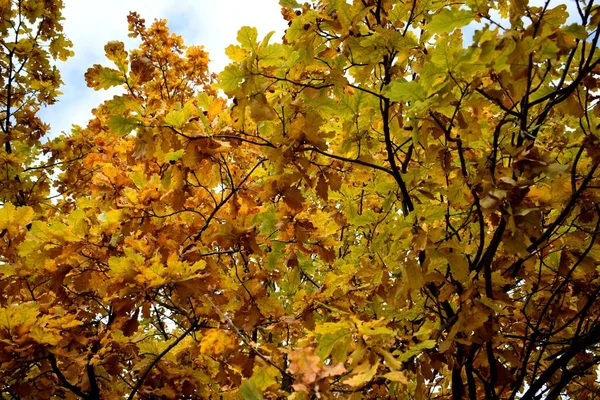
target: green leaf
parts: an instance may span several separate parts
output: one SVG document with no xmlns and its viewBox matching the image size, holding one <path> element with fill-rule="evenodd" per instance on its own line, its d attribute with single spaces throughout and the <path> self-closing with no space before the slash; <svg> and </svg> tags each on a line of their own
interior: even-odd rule
<svg viewBox="0 0 600 400">
<path fill-rule="evenodd" d="M 246 72 L 241 70 L 238 65 L 232 64 L 226 66 L 224 70 L 219 74 L 220 88 L 227 93 L 227 92 L 231 92 L 240 86 L 244 78 L 246 78 Z"/>
<path fill-rule="evenodd" d="M 274 66 L 281 62 L 281 61 L 285 56 L 286 53 L 283 45 L 277 43 L 269 45 L 262 48 L 259 53 L 260 64 L 264 67 Z"/>
<path fill-rule="evenodd" d="M 115 86 L 119 86 L 125 83 L 125 80 L 120 72 L 116 70 L 109 68 L 103 68 L 99 71 L 98 78 L 98 87 L 102 89 L 108 89 Z"/>
<path fill-rule="evenodd" d="M 243 49 L 253 50 L 253 53 L 257 49 L 258 43 L 257 44 L 258 33 L 257 29 L 253 27 L 243 26 L 238 32 L 237 36 L 237 40 L 240 44 Z"/>
<path fill-rule="evenodd" d="M 319 338 L 317 347 L 315 353 L 319 356 L 321 360 L 325 360 L 332 352 L 335 346 L 338 345 L 344 346 L 347 342 L 350 337 L 351 333 L 348 329 L 341 329 L 336 332 L 324 334 Z"/>
<path fill-rule="evenodd" d="M 270 365 L 255 365 L 251 379 L 251 381 L 255 384 L 256 388 L 260 390 L 264 390 L 273 385 L 277 384 L 277 377 L 280 376 L 280 372 L 274 367 Z"/>
<path fill-rule="evenodd" d="M 135 119 L 129 118 L 122 116 L 118 115 L 114 115 L 109 118 L 108 125 L 109 129 L 114 132 L 122 136 L 129 134 L 139 126 L 139 122 Z"/>
<path fill-rule="evenodd" d="M 426 99 L 426 92 L 424 88 L 416 81 L 406 81 L 401 79 L 393 82 L 386 88 L 385 94 L 390 100 L 395 101 L 401 102 L 412 101 L 410 102 L 418 101 L 422 101 Z"/>
<path fill-rule="evenodd" d="M 242 399 L 247 400 L 263 400 L 264 398 L 262 394 L 257 387 L 255 383 L 251 380 L 245 380 L 241 385 L 239 390 L 239 394 Z"/>
<path fill-rule="evenodd" d="M 275 31 L 270 31 L 263 39 L 261 43 L 261 47 L 267 47 L 271 38 L 275 33 Z"/>
<path fill-rule="evenodd" d="M 276 222 L 277 222 L 276 217 L 276 210 L 274 207 L 270 207 L 261 213 L 257 214 L 254 218 L 252 223 L 260 226 L 260 231 L 262 234 L 269 235 L 276 231 L 277 231 Z"/>
<path fill-rule="evenodd" d="M 436 344 L 436 340 L 426 340 L 411 347 L 407 351 L 403 353 L 398 356 L 398 360 L 402 362 L 406 362 L 407 361 L 414 356 L 420 354 L 424 350 L 433 348 Z"/>
<path fill-rule="evenodd" d="M 176 128 L 181 128 L 187 121 L 185 113 L 181 110 L 176 110 L 169 112 L 165 118 L 165 123 L 172 126 Z"/>
<path fill-rule="evenodd" d="M 214 100 L 214 98 L 206 93 L 204 92 L 200 92 L 196 98 L 197 106 L 204 110 L 208 110 Z"/>
<path fill-rule="evenodd" d="M 448 33 L 455 29 L 463 27 L 473 21 L 474 17 L 474 13 L 470 10 L 462 10 L 453 6 L 452 8 L 446 8 L 434 16 L 430 22 L 425 28 L 428 32 L 437 34 Z"/>
<path fill-rule="evenodd" d="M 572 24 L 563 28 L 562 31 L 571 35 L 581 40 L 585 40 L 587 35 L 585 27 L 579 24 Z"/>
<path fill-rule="evenodd" d="M 119 114 L 123 113 L 128 110 L 128 95 L 122 95 L 120 96 L 115 96 L 110 100 L 106 101 L 105 104 L 107 108 L 111 114 Z"/>
<path fill-rule="evenodd" d="M 180 128 L 188 122 L 191 117 L 197 115 L 197 107 L 193 101 L 187 101 L 183 106 L 169 112 L 165 118 L 165 122 L 173 127 Z"/>
<path fill-rule="evenodd" d="M 184 149 L 180 149 L 180 150 L 167 153 L 165 156 L 164 161 L 167 162 L 180 160 L 183 156 L 185 151 Z"/>
<path fill-rule="evenodd" d="M 146 178 L 144 174 L 140 171 L 133 171 L 129 176 L 138 189 L 142 189 L 145 186 L 146 182 Z"/>
</svg>

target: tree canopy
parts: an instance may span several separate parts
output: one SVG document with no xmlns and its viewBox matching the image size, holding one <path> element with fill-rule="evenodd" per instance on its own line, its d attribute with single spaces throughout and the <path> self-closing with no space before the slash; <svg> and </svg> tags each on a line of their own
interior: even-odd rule
<svg viewBox="0 0 600 400">
<path fill-rule="evenodd" d="M 593 399 L 600 394 L 597 372 L 600 361 L 600 108 L 598 104 L 600 81 L 600 8 L 591 0 L 574 2 L 571 8 L 549 1 L 342 0 L 281 1 L 282 15 L 290 24 L 283 38 L 259 37 L 256 28 L 242 27 L 226 52 L 232 62 L 218 74 L 208 71 L 209 56 L 202 46 L 188 46 L 159 19 L 150 24 L 134 11 L 128 17 L 130 36 L 139 39 L 139 48 L 127 49 L 121 41 L 106 44 L 106 63 L 91 66 L 84 77 L 95 91 L 120 86 L 122 92 L 95 108 L 88 124 L 54 138 L 43 138 L 49 128 L 37 115 L 41 107 L 56 101 L 61 80 L 53 61 L 71 56 L 71 44 L 62 31 L 62 0 L 0 0 L 0 176 L 0 391 L 2 398 L 136 399 L 215 398 L 233 399 L 396 398 L 425 399 Z"/>
</svg>

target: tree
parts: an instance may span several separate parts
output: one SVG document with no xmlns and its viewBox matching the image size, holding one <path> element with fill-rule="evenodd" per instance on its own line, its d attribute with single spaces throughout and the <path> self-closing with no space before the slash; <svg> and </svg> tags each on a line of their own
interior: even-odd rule
<svg viewBox="0 0 600 400">
<path fill-rule="evenodd" d="M 1 213 L 2 242 L 0 332 L 1 391 L 6 398 L 280 398 L 429 398 L 474 399 L 595 398 L 600 390 L 595 374 L 600 362 L 599 186 L 598 46 L 600 10 L 593 2 L 576 2 L 576 14 L 569 16 L 564 5 L 530 5 L 525 2 L 323 1 L 302 4 L 284 0 L 281 13 L 290 24 L 282 43 L 271 43 L 271 34 L 259 41 L 256 29 L 244 27 L 227 53 L 232 61 L 217 77 L 207 72 L 208 56 L 201 47 L 188 47 L 159 20 L 149 27 L 135 12 L 129 15 L 130 34 L 142 40 L 139 49 L 126 51 L 122 42 L 109 42 L 104 49 L 112 66 L 95 65 L 85 74 L 89 86 L 97 90 L 121 85 L 125 92 L 100 105 L 88 125 L 43 145 L 32 132 L 30 158 L 10 161 L 21 182 L 31 182 L 26 202 L 16 189 L 6 195 Z M 60 195 L 53 203 L 42 201 L 49 188 L 33 184 L 41 178 L 23 180 L 39 149 L 49 151 L 49 163 L 33 171 L 61 170 L 52 183 Z M 15 118 L 14 126 L 27 137 L 32 123 Z M 22 90 L 39 90 L 35 80 L 26 78 Z"/>
<path fill-rule="evenodd" d="M 62 83 L 57 69 L 51 65 L 50 58 L 64 60 L 71 55 L 70 48 L 71 44 L 62 33 L 61 16 L 62 1 L 56 0 L 43 2 L 26 0 L 14 1 L 0 1 L 0 68 L 1 72 L 0 77 L 0 123 L 3 151 L 0 166 L 2 173 L 2 180 L 0 186 L 0 197 L 3 202 L 21 206 L 26 205 L 38 206 L 47 195 L 50 184 L 46 169 L 33 167 L 43 146 L 37 146 L 41 138 L 47 133 L 48 127 L 36 115 L 41 106 L 54 104 L 58 93 L 58 86 Z"/>
</svg>

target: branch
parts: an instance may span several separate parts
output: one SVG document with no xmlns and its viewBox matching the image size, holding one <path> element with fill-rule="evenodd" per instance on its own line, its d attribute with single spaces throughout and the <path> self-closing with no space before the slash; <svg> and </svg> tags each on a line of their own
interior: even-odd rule
<svg viewBox="0 0 600 400">
<path fill-rule="evenodd" d="M 144 371 L 133 388 L 129 395 L 127 399 L 132 400 L 143 384 L 145 380 L 149 374 L 159 361 L 167 354 L 185 338 L 189 334 L 197 328 L 199 324 L 199 321 L 196 321 L 178 337 L 158 355 L 156 357 L 148 366 Z"/>
<path fill-rule="evenodd" d="M 195 242 L 199 240 L 204 232 L 208 227 L 212 220 L 216 214 L 229 200 L 233 195 L 239 191 L 239 189 L 244 183 L 253 173 L 266 159 L 259 159 L 259 161 L 241 181 L 237 187 L 232 188 L 229 194 L 215 207 L 211 213 L 207 218 L 205 224 L 195 236 L 193 240 Z M 182 254 L 188 251 L 195 243 L 191 243 L 183 249 Z"/>
<path fill-rule="evenodd" d="M 265 78 L 272 79 L 279 81 L 282 81 L 290 83 L 294 85 L 306 88 L 318 89 L 322 89 L 335 86 L 333 85 L 335 84 L 329 84 L 317 85 L 307 84 L 291 80 L 287 78 L 278 77 L 269 75 L 262 73 L 253 73 L 253 75 L 261 76 Z"/>
<path fill-rule="evenodd" d="M 554 231 L 564 220 L 570 213 L 575 204 L 582 193 L 587 187 L 587 185 L 592 178 L 599 165 L 594 165 L 577 190 L 571 197 L 568 203 L 555 220 L 534 243 L 533 243 L 526 249 L 530 254 L 536 250 L 538 246 L 550 238 Z M 512 267 L 512 278 L 515 278 L 518 274 L 522 265 L 528 257 L 524 258 L 519 258 L 509 269 L 509 271 Z"/>
<path fill-rule="evenodd" d="M 76 157 L 68 160 L 57 162 L 51 164 L 41 165 L 40 166 L 30 167 L 23 169 L 23 172 L 26 172 L 32 170 L 45 169 L 55 167 L 64 164 L 83 159 L 88 153 L 86 153 Z"/>
<path fill-rule="evenodd" d="M 371 168 L 382 171 L 388 174 L 393 176 L 393 172 L 390 170 L 384 167 L 357 159 L 353 159 L 340 156 L 325 152 L 315 147 L 304 147 L 302 150 L 314 151 L 325 156 L 342 161 L 356 164 Z"/>
<path fill-rule="evenodd" d="M 501 216 L 501 220 L 493 235 L 492 239 L 480 261 L 474 266 L 474 270 L 478 273 L 480 272 L 482 268 L 486 268 L 485 275 L 492 272 L 487 270 L 490 266 L 493 260 L 495 254 L 500 243 L 502 239 L 503 234 L 507 224 L 506 219 L 503 214 Z M 486 287 L 488 284 L 486 281 Z"/>
<path fill-rule="evenodd" d="M 516 106 L 514 104 L 512 108 L 505 107 L 499 99 L 493 97 L 481 89 L 475 89 L 476 91 L 477 92 L 487 99 L 493 102 L 501 108 L 506 113 L 516 117 L 519 117 L 520 114 L 512 109 Z"/>
<path fill-rule="evenodd" d="M 352 84 L 348 84 L 348 86 L 349 86 L 360 91 L 370 94 L 380 99 L 386 99 L 386 97 L 381 94 L 375 92 L 365 88 Z"/>
<path fill-rule="evenodd" d="M 203 135 L 193 136 L 187 135 L 179 131 L 172 126 L 168 125 L 160 125 L 157 127 L 168 128 L 176 134 L 185 138 L 190 141 L 199 140 L 210 139 L 215 140 L 219 139 L 232 140 L 237 140 L 248 143 L 260 146 L 265 146 L 273 148 L 277 147 L 266 139 L 256 135 L 249 135 L 244 132 L 238 131 L 240 133 L 244 133 L 246 136 L 255 137 L 264 141 L 263 143 L 247 139 L 237 135 L 220 134 L 212 135 Z"/>
<path fill-rule="evenodd" d="M 538 397 L 535 395 L 540 391 L 545 384 L 561 369 L 565 369 L 573 357 L 580 352 L 585 350 L 589 346 L 599 342 L 600 340 L 600 326 L 597 326 L 586 335 L 575 339 L 573 343 L 565 353 L 553 361 L 550 365 L 539 377 L 539 378 L 532 382 L 530 388 L 519 398 L 522 400 L 532 400 Z M 512 397 L 510 398 L 514 398 L 514 392 Z"/>
<path fill-rule="evenodd" d="M 81 389 L 74 385 L 70 383 L 67 379 L 62 373 L 58 367 L 56 358 L 54 354 L 50 353 L 48 357 L 52 370 L 58 378 L 62 385 L 64 387 L 70 390 L 71 392 L 84 399 L 90 399 L 90 396 L 82 391 Z"/>
<path fill-rule="evenodd" d="M 389 162 L 392 174 L 398 185 L 402 194 L 403 213 L 405 216 L 414 210 L 414 206 L 410 197 L 409 193 L 400 173 L 400 171 L 396 163 L 395 154 L 393 148 L 389 123 L 389 115 L 391 104 L 390 99 L 384 98 L 380 100 L 380 107 L 383 123 L 384 138 Z M 385 70 L 384 84 L 389 84 L 391 80 L 390 69 L 394 54 L 389 56 L 385 54 L 383 63 Z"/>
<path fill-rule="evenodd" d="M 220 317 L 224 319 L 229 326 L 247 346 L 251 348 L 254 353 L 265 362 L 274 367 L 284 376 L 290 378 L 294 377 L 291 375 L 282 368 L 260 352 L 257 347 L 248 341 L 245 334 L 240 331 L 235 325 L 228 316 L 223 313 L 217 305 L 216 305 L 208 294 L 204 294 L 205 297 L 211 304 Z"/>
</svg>

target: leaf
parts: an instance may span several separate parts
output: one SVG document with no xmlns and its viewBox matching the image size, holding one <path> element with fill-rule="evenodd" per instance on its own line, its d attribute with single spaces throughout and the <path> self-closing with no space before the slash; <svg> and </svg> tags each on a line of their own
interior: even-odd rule
<svg viewBox="0 0 600 400">
<path fill-rule="evenodd" d="M 132 12 L 128 17 L 131 50 L 121 37 L 105 46 L 106 58 L 86 71 L 86 83 L 95 90 L 115 88 L 105 101 L 93 108 L 91 120 L 61 136 L 51 135 L 41 111 L 71 89 L 53 61 L 70 56 L 70 44 L 65 37 L 60 1 L 0 1 L 0 63 L 3 67 L 0 98 L 10 117 L 0 147 L 0 290 L 0 354 L 3 384 L 22 397 L 61 397 L 65 384 L 90 397 L 114 399 L 132 396 L 130 384 L 140 383 L 138 396 L 150 398 L 368 398 L 482 397 L 494 368 L 497 388 L 531 399 L 559 381 L 565 396 L 586 398 L 595 389 L 594 374 L 549 374 L 558 361 L 576 373 L 597 370 L 595 335 L 600 331 L 598 225 L 600 141 L 599 73 L 595 45 L 600 9 L 593 4 L 583 10 L 587 17 L 570 21 L 567 6 L 535 4 L 526 0 L 446 2 L 428 1 L 281 1 L 286 33 L 279 44 L 272 31 L 261 40 L 255 27 L 237 30 L 237 43 L 226 48 L 231 63 L 218 75 L 209 69 L 209 56 L 201 46 L 189 46 L 159 18 L 151 22 Z M 57 112 L 68 125 L 79 112 L 78 106 Z M 476 394 L 461 380 L 475 376 Z M 523 345 L 532 353 L 521 360 Z M 517 383 L 510 374 L 522 371 Z"/>
<path fill-rule="evenodd" d="M 164 161 L 167 162 L 176 161 L 180 160 L 183 156 L 185 152 L 184 148 L 179 150 L 167 153 L 165 156 Z"/>
<path fill-rule="evenodd" d="M 455 29 L 460 28 L 470 23 L 474 18 L 474 13 L 470 10 L 466 10 L 455 7 L 441 9 L 443 10 L 434 16 L 426 26 L 428 32 L 437 34 L 448 33 Z"/>
<path fill-rule="evenodd" d="M 237 62 L 241 62 L 242 61 L 248 57 L 248 51 L 242 48 L 241 46 L 237 45 L 229 45 L 225 50 L 226 55 L 228 56 L 230 60 Z"/>
<path fill-rule="evenodd" d="M 0 207 L 0 231 L 6 230 L 10 236 L 15 236 L 21 229 L 23 227 L 30 223 L 34 215 L 34 210 L 30 207 L 16 207 L 11 203 L 5 203 L 1 209 Z"/>
<path fill-rule="evenodd" d="M 61 338 L 61 336 L 59 332 L 52 333 L 39 326 L 34 326 L 31 331 L 30 335 L 32 339 L 38 343 L 50 345 L 54 346 L 58 344 Z"/>
<path fill-rule="evenodd" d="M 355 375 L 343 381 L 344 384 L 354 387 L 359 387 L 364 384 L 370 381 L 376 374 L 379 367 L 379 363 L 373 364 L 375 365 L 369 366 L 366 362 L 364 365 L 367 367 L 361 369 L 365 370 Z"/>
<path fill-rule="evenodd" d="M 231 92 L 238 88 L 247 75 L 245 71 L 241 70 L 238 66 L 234 64 L 230 64 L 220 73 L 219 78 L 219 87 L 227 93 Z"/>
<path fill-rule="evenodd" d="M 121 221 L 121 220 L 123 216 L 123 210 L 112 210 L 105 213 L 101 214 L 98 218 L 99 221 L 104 222 L 107 224 L 113 225 Z"/>
<path fill-rule="evenodd" d="M 84 211 L 80 209 L 75 209 L 68 217 L 69 226 L 70 226 L 73 233 L 80 237 L 84 237 L 89 231 L 89 223 Z"/>
<path fill-rule="evenodd" d="M 400 371 L 393 371 L 383 375 L 383 376 L 393 382 L 398 382 L 404 385 L 408 385 L 409 384 L 409 380 L 408 379 L 404 373 Z"/>
<path fill-rule="evenodd" d="M 18 328 L 28 328 L 32 326 L 36 323 L 39 312 L 39 306 L 33 302 L 26 302 L 19 304 L 14 304 L 5 308 L 0 308 L 0 329 L 4 329 L 10 332 L 14 332 Z"/>
<path fill-rule="evenodd" d="M 253 380 L 244 380 L 241 385 L 239 390 L 239 394 L 243 400 L 263 400 L 264 398 L 262 394 L 256 385 Z"/>
<path fill-rule="evenodd" d="M 320 359 L 326 360 L 336 346 L 340 346 L 344 347 L 347 346 L 348 342 L 351 338 L 351 333 L 347 328 L 343 328 L 333 332 L 326 333 L 320 336 L 318 341 L 318 345 L 316 349 L 316 353 Z"/>
<path fill-rule="evenodd" d="M 276 66 L 281 65 L 285 61 L 286 51 L 285 47 L 283 45 L 276 43 L 262 47 L 259 52 L 259 57 L 260 63 L 263 67 Z"/>
<path fill-rule="evenodd" d="M 384 93 L 390 100 L 400 102 L 407 102 L 422 101 L 426 99 L 426 92 L 423 88 L 418 82 L 414 81 L 397 80 L 388 85 Z"/>
<path fill-rule="evenodd" d="M 85 74 L 85 79 L 87 83 L 88 87 L 92 87 L 96 90 L 103 89 L 108 89 L 115 86 L 119 86 L 125 83 L 125 80 L 121 72 L 113 69 L 104 67 L 96 63 L 92 68 L 89 68 Z"/>
<path fill-rule="evenodd" d="M 137 83 L 141 84 L 145 83 L 149 81 L 153 78 L 156 68 L 152 62 L 148 57 L 133 55 L 131 62 L 131 71 L 134 77 L 137 78 Z"/>
<path fill-rule="evenodd" d="M 297 187 L 291 186 L 286 189 L 283 193 L 283 199 L 286 204 L 293 209 L 297 209 L 297 210 L 301 209 L 304 199 L 301 192 Z"/>
<path fill-rule="evenodd" d="M 228 331 L 216 329 L 211 329 L 205 333 L 200 342 L 200 351 L 202 354 L 217 355 L 221 354 L 229 350 L 235 348 L 234 338 Z"/>
<path fill-rule="evenodd" d="M 316 187 L 315 188 L 318 196 L 325 201 L 329 200 L 328 199 L 328 191 L 329 187 L 326 180 L 324 175 L 319 175 L 319 176 Z"/>
<path fill-rule="evenodd" d="M 394 332 L 393 330 L 384 326 L 376 326 L 377 322 L 373 323 L 363 323 L 358 326 L 358 332 L 364 335 L 373 336 L 383 335 L 388 336 L 393 336 Z"/>
<path fill-rule="evenodd" d="M 237 40 L 240 44 L 243 49 L 247 49 L 255 52 L 257 48 L 258 44 L 257 45 L 258 32 L 256 28 L 252 27 L 244 26 L 238 32 L 237 36 Z"/>
<path fill-rule="evenodd" d="M 253 100 L 250 105 L 251 111 L 251 118 L 256 122 L 266 121 L 276 119 L 277 115 L 274 109 L 270 105 L 266 103 L 266 99 L 261 100 Z"/>
<path fill-rule="evenodd" d="M 114 62 L 122 73 L 127 73 L 128 69 L 127 60 L 127 53 L 124 47 L 124 43 L 119 41 L 110 41 L 104 46 L 106 56 L 108 59 Z"/>
<path fill-rule="evenodd" d="M 166 123 L 176 128 L 180 128 L 188 121 L 184 112 L 180 110 L 172 110 L 165 118 L 165 123 Z"/>
<path fill-rule="evenodd" d="M 419 354 L 426 349 L 430 349 L 436 346 L 437 342 L 434 340 L 426 340 L 422 342 L 412 346 L 407 351 L 403 353 L 398 356 L 398 360 L 402 362 L 406 362 L 411 358 Z"/>
<path fill-rule="evenodd" d="M 281 375 L 279 371 L 271 365 L 261 365 L 259 364 L 254 367 L 252 376 L 250 380 L 254 383 L 257 389 L 261 390 L 265 390 L 270 387 L 277 384 L 277 378 Z"/>
<path fill-rule="evenodd" d="M 314 354 L 313 349 L 308 347 L 306 348 L 294 350 L 289 356 L 290 362 L 289 367 L 289 371 L 300 379 L 303 384 L 311 384 L 316 381 L 317 377 L 321 370 L 320 362 L 320 358 Z"/>
<path fill-rule="evenodd" d="M 129 134 L 133 131 L 139 126 L 139 122 L 135 119 L 124 117 L 119 115 L 115 115 L 110 117 L 108 124 L 109 129 L 115 133 L 119 135 L 124 136 Z"/>
</svg>

